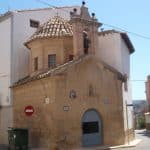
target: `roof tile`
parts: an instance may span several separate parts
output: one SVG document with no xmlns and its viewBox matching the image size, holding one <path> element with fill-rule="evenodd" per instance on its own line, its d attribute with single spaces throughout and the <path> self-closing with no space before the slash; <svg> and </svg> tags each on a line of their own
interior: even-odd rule
<svg viewBox="0 0 150 150">
<path fill-rule="evenodd" d="M 55 37 L 69 36 L 73 36 L 72 26 L 69 24 L 67 20 L 65 20 L 62 18 L 58 16 L 55 16 L 55 17 L 51 19 L 39 27 L 35 33 L 25 42 L 25 45 L 32 41 L 36 39 L 42 38 Z"/>
</svg>

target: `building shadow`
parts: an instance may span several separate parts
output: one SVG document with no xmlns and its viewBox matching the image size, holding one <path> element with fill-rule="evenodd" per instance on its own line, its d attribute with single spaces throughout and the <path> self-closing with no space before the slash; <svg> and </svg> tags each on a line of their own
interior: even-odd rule
<svg viewBox="0 0 150 150">
<path fill-rule="evenodd" d="M 8 150 L 9 148 L 9 146 L 7 145 L 1 144 L 0 146 L 0 150 Z"/>
<path fill-rule="evenodd" d="M 138 135 L 150 137 L 150 132 L 149 132 L 145 130 L 138 132 L 137 135 L 140 134 Z"/>
</svg>

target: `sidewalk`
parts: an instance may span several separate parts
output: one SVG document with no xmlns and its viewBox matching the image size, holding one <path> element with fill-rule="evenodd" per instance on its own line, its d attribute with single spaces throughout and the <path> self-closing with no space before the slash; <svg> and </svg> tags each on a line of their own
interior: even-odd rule
<svg viewBox="0 0 150 150">
<path fill-rule="evenodd" d="M 128 144 L 116 146 L 108 147 L 110 146 L 104 146 L 90 147 L 86 148 L 88 147 L 84 148 L 86 147 L 71 149 L 74 150 L 109 150 L 114 149 L 125 148 L 132 147 L 136 147 L 136 145 L 140 143 L 142 140 L 140 139 L 134 139 L 136 140 L 132 141 Z M 0 150 L 8 150 L 8 147 L 4 145 L 0 145 Z M 37 149 L 29 149 L 32 150 L 48 150 L 46 149 L 39 148 Z"/>
<path fill-rule="evenodd" d="M 124 148 L 132 147 L 136 147 L 136 145 L 140 143 L 142 140 L 140 139 L 136 139 L 134 140 L 130 142 L 129 141 L 129 145 L 128 143 L 126 144 L 117 146 L 109 147 L 111 149 Z"/>
<path fill-rule="evenodd" d="M 109 150 L 114 149 L 125 148 L 132 147 L 136 147 L 136 145 L 140 143 L 142 140 L 140 139 L 134 139 L 136 140 L 132 141 L 128 144 L 127 144 L 116 146 L 108 147 L 110 146 L 100 146 L 96 147 L 82 148 L 78 148 L 72 150 Z"/>
</svg>

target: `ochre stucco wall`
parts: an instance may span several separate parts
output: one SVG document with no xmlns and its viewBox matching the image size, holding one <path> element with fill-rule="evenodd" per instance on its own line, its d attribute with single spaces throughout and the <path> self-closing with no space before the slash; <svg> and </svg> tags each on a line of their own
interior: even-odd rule
<svg viewBox="0 0 150 150">
<path fill-rule="evenodd" d="M 102 64 L 93 58 L 88 57 L 84 59 L 80 62 L 71 66 L 67 67 L 61 74 L 55 75 L 38 80 L 27 83 L 23 85 L 17 86 L 13 88 L 14 94 L 14 127 L 25 128 L 29 128 L 30 138 L 30 147 L 46 147 L 52 149 L 52 150 L 60 147 L 65 149 L 66 143 L 69 149 L 82 146 L 82 121 L 82 117 L 85 112 L 89 109 L 94 109 L 98 111 L 101 117 L 103 128 L 102 126 L 103 138 L 103 145 L 111 145 L 124 144 L 125 140 L 122 103 L 122 81 L 118 80 L 117 74 L 111 71 L 106 67 Z M 32 105 L 35 110 L 34 114 L 30 117 L 27 117 L 24 113 L 24 108 L 28 105 Z M 76 91 L 77 96 L 74 100 L 69 97 L 69 92 L 72 90 Z M 89 88 L 92 84 L 93 90 L 93 96 L 89 96 Z M 46 96 L 50 98 L 49 104 L 46 104 L 44 100 Z M 65 106 L 69 106 L 69 110 L 64 112 L 63 108 Z"/>
<path fill-rule="evenodd" d="M 42 71 L 40 70 L 48 69 L 48 55 L 51 54 L 56 54 L 56 64 L 58 65 L 66 63 L 69 59 L 69 55 L 73 55 L 73 41 L 72 37 L 65 37 L 63 38 L 49 38 L 42 40 L 44 39 L 38 39 L 34 41 L 33 41 L 27 46 L 31 47 L 30 52 L 30 74 L 34 74 L 40 72 Z M 34 58 L 37 57 L 38 57 L 38 71 L 35 72 L 34 69 Z"/>
</svg>

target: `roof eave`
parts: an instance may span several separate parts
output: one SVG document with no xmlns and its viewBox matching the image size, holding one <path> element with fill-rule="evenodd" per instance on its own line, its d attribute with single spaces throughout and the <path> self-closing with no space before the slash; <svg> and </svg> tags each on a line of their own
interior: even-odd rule
<svg viewBox="0 0 150 150">
<path fill-rule="evenodd" d="M 73 37 L 73 35 L 65 35 L 61 36 L 55 36 L 49 37 L 35 38 L 28 41 L 24 42 L 24 47 L 25 45 L 28 49 L 32 49 L 28 46 L 31 42 L 38 40 L 50 39 L 54 38 L 52 39 L 57 38 L 62 38 L 69 37 Z"/>
<path fill-rule="evenodd" d="M 129 47 L 130 54 L 134 53 L 135 51 L 135 49 L 131 41 L 126 33 L 120 33 L 123 39 L 127 45 L 128 49 Z"/>
<path fill-rule="evenodd" d="M 5 13 L 0 16 L 0 22 L 1 22 L 9 18 L 13 15 L 13 12 L 11 11 L 9 11 Z"/>
</svg>

